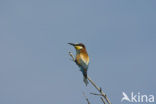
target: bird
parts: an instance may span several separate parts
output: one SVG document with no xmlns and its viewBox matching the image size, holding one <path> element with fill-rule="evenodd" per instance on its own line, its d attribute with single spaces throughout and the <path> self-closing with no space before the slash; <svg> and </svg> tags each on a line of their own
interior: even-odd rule
<svg viewBox="0 0 156 104">
<path fill-rule="evenodd" d="M 85 45 L 82 43 L 76 43 L 78 44 L 71 43 L 67 43 L 69 44 L 73 46 L 74 46 L 74 47 L 76 51 L 76 53 L 75 60 L 74 60 L 76 64 L 77 64 L 80 69 L 81 73 L 82 71 L 83 76 L 83 80 L 86 86 L 88 85 L 87 74 L 87 72 L 89 64 L 89 58 Z"/>
</svg>

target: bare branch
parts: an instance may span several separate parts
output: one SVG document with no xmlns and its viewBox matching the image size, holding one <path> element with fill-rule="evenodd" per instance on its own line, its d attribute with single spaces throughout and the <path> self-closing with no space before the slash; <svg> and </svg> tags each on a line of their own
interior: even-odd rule
<svg viewBox="0 0 156 104">
<path fill-rule="evenodd" d="M 101 94 L 91 93 L 90 94 L 97 96 L 103 96 Z M 100 97 L 100 98 L 104 104 L 106 104 L 106 103 L 103 97 Z"/>
<path fill-rule="evenodd" d="M 91 104 L 88 98 L 83 91 L 83 96 L 84 96 L 86 101 L 87 101 L 88 104 Z"/>
<path fill-rule="evenodd" d="M 104 104 L 106 104 L 103 98 L 104 97 L 100 97 L 100 98 Z"/>
<path fill-rule="evenodd" d="M 72 58 L 72 59 L 75 63 L 75 58 L 72 53 L 73 52 L 69 52 L 69 54 Z"/>
<path fill-rule="evenodd" d="M 103 96 L 101 94 L 91 93 L 90 94 L 99 96 Z"/>
<path fill-rule="evenodd" d="M 108 104 L 112 104 L 111 103 L 106 95 L 102 90 L 102 89 L 97 86 L 91 79 L 89 76 L 88 79 L 93 86 L 97 89 L 106 100 Z"/>
<path fill-rule="evenodd" d="M 87 78 L 90 82 L 100 93 L 102 97 L 101 98 L 105 98 L 103 99 L 100 100 L 104 101 L 104 99 L 106 100 L 108 104 L 111 104 L 110 100 L 108 98 L 104 92 L 103 92 L 101 88 L 96 85 L 91 79 L 92 78 L 88 77 Z M 73 52 L 69 52 L 69 54 L 72 58 L 75 63 L 75 58 L 72 53 Z M 91 103 L 89 102 L 88 101 L 89 101 L 88 98 L 86 99 L 88 103 L 89 104 Z M 105 102 L 103 103 L 105 104 Z M 95 94 L 94 93 L 94 95 L 95 95 Z"/>
</svg>

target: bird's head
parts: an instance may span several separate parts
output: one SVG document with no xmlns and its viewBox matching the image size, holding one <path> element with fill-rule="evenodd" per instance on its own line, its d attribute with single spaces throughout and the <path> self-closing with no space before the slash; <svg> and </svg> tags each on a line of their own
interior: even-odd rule
<svg viewBox="0 0 156 104">
<path fill-rule="evenodd" d="M 85 45 L 81 43 L 76 44 L 72 43 L 67 43 L 69 44 L 73 46 L 74 46 L 74 47 L 77 51 L 84 50 L 85 49 Z"/>
</svg>

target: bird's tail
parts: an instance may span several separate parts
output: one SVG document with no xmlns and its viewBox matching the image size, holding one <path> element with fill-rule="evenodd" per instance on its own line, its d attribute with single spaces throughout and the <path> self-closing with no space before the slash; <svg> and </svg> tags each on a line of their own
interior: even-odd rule
<svg viewBox="0 0 156 104">
<path fill-rule="evenodd" d="M 83 80 L 86 86 L 88 85 L 87 72 L 83 72 Z"/>
</svg>

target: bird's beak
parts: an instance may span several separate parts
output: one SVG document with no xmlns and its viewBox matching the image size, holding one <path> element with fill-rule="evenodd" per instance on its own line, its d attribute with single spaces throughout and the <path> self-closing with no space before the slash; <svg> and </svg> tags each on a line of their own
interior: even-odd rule
<svg viewBox="0 0 156 104">
<path fill-rule="evenodd" d="M 75 46 L 75 44 L 71 43 L 67 43 L 73 46 Z"/>
</svg>

